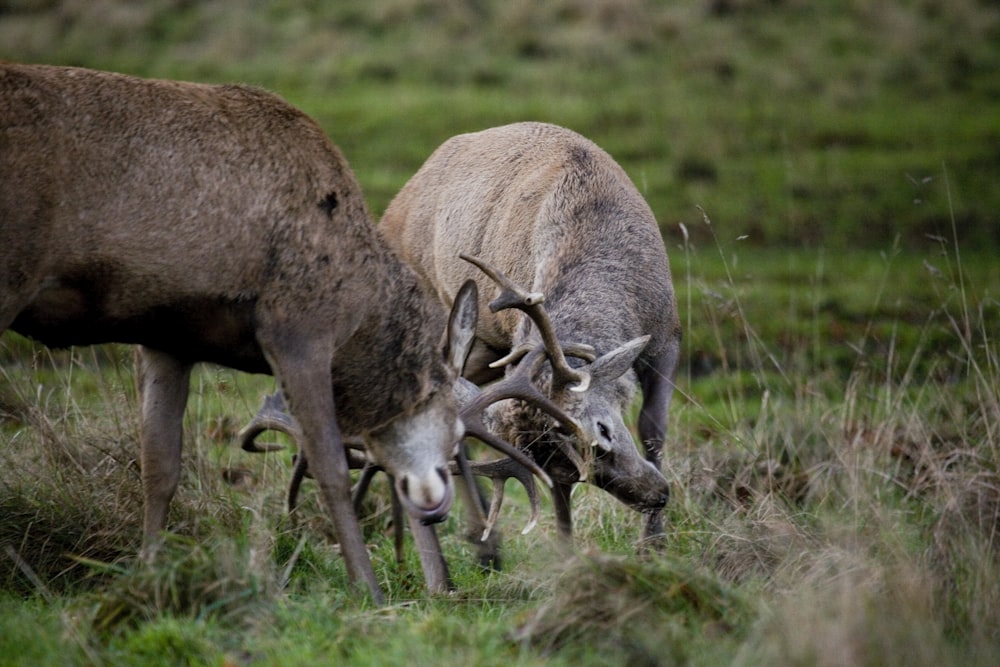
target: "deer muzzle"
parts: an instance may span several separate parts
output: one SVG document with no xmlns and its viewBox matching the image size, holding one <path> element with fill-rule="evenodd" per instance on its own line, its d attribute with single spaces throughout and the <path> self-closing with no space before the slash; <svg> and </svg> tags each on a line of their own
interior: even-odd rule
<svg viewBox="0 0 1000 667">
<path fill-rule="evenodd" d="M 446 518 L 452 504 L 454 495 L 450 474 L 447 468 L 435 468 L 426 474 L 420 475 L 409 472 L 398 475 L 394 481 L 397 494 L 408 514 L 425 525 L 441 522 Z"/>
</svg>

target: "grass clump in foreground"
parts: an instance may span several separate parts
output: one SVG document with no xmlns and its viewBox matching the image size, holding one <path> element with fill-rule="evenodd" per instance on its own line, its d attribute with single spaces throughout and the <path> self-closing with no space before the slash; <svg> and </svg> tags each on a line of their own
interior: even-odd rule
<svg viewBox="0 0 1000 667">
<path fill-rule="evenodd" d="M 732 643 L 742 631 L 751 615 L 749 598 L 735 586 L 722 580 L 710 570 L 670 556 L 645 559 L 607 555 L 596 551 L 579 554 L 555 578 L 552 595 L 519 626 L 512 637 L 547 654 L 559 653 L 568 658 L 578 654 L 580 661 L 592 658 L 595 651 L 619 655 L 630 665 L 690 662 L 697 656 L 700 661 L 715 643 Z"/>
</svg>

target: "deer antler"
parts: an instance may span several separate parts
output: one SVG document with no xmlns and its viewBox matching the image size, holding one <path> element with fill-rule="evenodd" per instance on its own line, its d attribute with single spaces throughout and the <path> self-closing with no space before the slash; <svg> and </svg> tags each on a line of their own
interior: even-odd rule
<svg viewBox="0 0 1000 667">
<path fill-rule="evenodd" d="M 254 453 L 270 452 L 284 449 L 284 445 L 276 443 L 256 443 L 256 437 L 265 431 L 270 430 L 285 433 L 297 443 L 301 440 L 302 434 L 298 424 L 288 412 L 283 392 L 279 390 L 264 397 L 261 407 L 251 421 L 235 437 L 243 450 Z M 380 470 L 365 456 L 363 440 L 355 437 L 345 437 L 344 441 L 349 468 L 364 470 L 363 474 L 354 493 L 356 505 L 364 494 L 372 474 L 369 469 Z M 296 456 L 287 499 L 289 513 L 297 507 L 297 495 L 303 478 L 309 477 L 307 461 L 300 451 Z"/>
<path fill-rule="evenodd" d="M 532 380 L 547 355 L 553 367 L 553 388 L 569 387 L 570 391 L 583 392 L 590 386 L 591 377 L 588 372 L 572 368 L 566 360 L 566 356 L 575 356 L 591 363 L 597 358 L 593 346 L 580 343 L 560 345 L 551 321 L 544 307 L 544 294 L 530 292 L 518 285 L 490 262 L 461 253 L 460 258 L 476 266 L 499 285 L 501 292 L 489 305 L 492 312 L 513 308 L 521 310 L 534 322 L 542 338 L 542 346 L 528 343 L 515 348 L 504 357 L 489 365 L 494 369 L 510 364 L 514 369 L 504 379 L 486 388 L 463 409 L 462 416 L 468 434 L 488 442 L 495 437 L 483 424 L 481 413 L 492 403 L 508 398 L 517 398 L 533 404 L 569 428 L 578 442 L 588 439 L 577 422 L 535 386 Z M 505 480 L 514 477 L 525 486 L 532 504 L 532 518 L 524 532 L 531 529 L 537 518 L 537 492 L 533 484 L 526 483 L 523 472 L 514 462 L 500 461 L 473 465 L 474 473 L 490 477 L 493 484 L 493 496 L 482 539 L 487 538 L 497 518 L 503 497 Z M 586 481 L 588 466 L 568 440 L 560 439 L 556 443 L 562 453 L 577 469 L 580 481 Z"/>
<path fill-rule="evenodd" d="M 264 431 L 272 430 L 288 434 L 294 440 L 298 443 L 302 436 L 300 428 L 288 412 L 283 392 L 277 391 L 264 397 L 262 404 L 254 418 L 237 434 L 237 441 L 243 450 L 250 452 L 257 453 L 281 450 L 284 446 L 277 443 L 256 443 L 255 438 Z"/>
<path fill-rule="evenodd" d="M 466 429 L 466 433 L 481 440 L 492 439 L 499 440 L 486 427 L 482 420 L 482 414 L 490 404 L 506 399 L 519 399 L 534 405 L 555 419 L 569 429 L 574 437 L 581 439 L 585 437 L 579 423 L 539 390 L 531 380 L 545 359 L 542 348 L 533 348 L 521 354 L 523 358 L 504 379 L 490 385 L 472 399 L 460 413 Z M 559 445 L 566 455 L 576 465 L 582 481 L 586 479 L 586 465 L 576 451 L 568 442 L 560 440 Z"/>
<path fill-rule="evenodd" d="M 255 438 L 268 429 L 285 433 L 298 443 L 302 432 L 287 410 L 283 392 L 278 391 L 264 397 L 260 408 L 252 420 L 237 434 L 237 440 L 245 451 L 257 453 L 284 449 L 283 445 L 275 443 L 256 444 Z M 352 491 L 352 499 L 356 513 L 360 513 L 360 506 L 375 474 L 383 469 L 364 456 L 362 440 L 356 438 L 345 438 L 346 450 L 349 469 L 361 469 L 361 474 Z M 300 451 L 294 458 L 294 468 L 287 495 L 287 507 L 290 515 L 294 515 L 302 480 L 311 476 L 308 471 L 308 461 Z M 393 524 L 395 531 L 394 542 L 397 561 L 402 561 L 402 545 L 403 535 L 402 510 L 393 486 L 392 497 Z"/>
<path fill-rule="evenodd" d="M 460 412 L 466 436 L 471 436 L 494 446 L 507 443 L 492 433 L 484 424 L 483 415 L 488 406 L 501 400 L 516 398 L 534 404 L 575 431 L 579 430 L 578 424 L 532 384 L 531 378 L 544 359 L 541 349 L 526 353 L 528 358 L 516 366 L 511 374 L 475 395 Z M 482 516 L 482 508 L 475 502 L 472 510 L 483 529 L 480 540 L 486 542 L 498 517 L 504 494 L 504 486 L 507 479 L 514 478 L 520 482 L 527 492 L 531 506 L 531 518 L 522 533 L 530 531 L 537 522 L 540 504 L 537 487 L 530 472 L 538 465 L 519 449 L 513 448 L 509 458 L 486 462 L 472 462 L 465 468 L 464 454 L 460 454 L 457 472 L 461 474 L 471 492 L 475 492 L 469 474 L 489 477 L 492 483 L 492 498 L 487 516 Z M 548 476 L 538 476 L 551 486 Z M 524 466 L 523 459 L 530 461 L 530 466 Z"/>
<path fill-rule="evenodd" d="M 468 435 L 477 438 L 504 453 L 508 457 L 495 462 L 473 463 L 470 467 L 471 474 L 488 477 L 494 482 L 493 498 L 488 517 L 480 516 L 480 521 L 487 528 L 483 536 L 484 541 L 495 523 L 503 496 L 503 482 L 509 478 L 515 478 L 526 488 L 532 507 L 532 516 L 525 531 L 530 530 L 537 521 L 538 491 L 533 479 L 534 474 L 551 487 L 551 480 L 535 461 L 526 454 L 490 432 L 483 423 L 480 413 L 491 403 L 508 398 L 520 398 L 536 403 L 554 417 L 576 429 L 576 423 L 530 384 L 530 372 L 522 371 L 493 385 L 487 392 L 482 392 L 460 413 Z M 276 443 L 256 443 L 256 437 L 268 429 L 285 433 L 297 442 L 301 437 L 301 431 L 294 419 L 287 411 L 285 399 L 281 390 L 264 397 L 258 413 L 237 435 L 237 440 L 245 451 L 258 453 L 280 450 L 284 446 Z M 382 469 L 371 462 L 364 454 L 363 443 L 359 438 L 348 437 L 344 439 L 350 469 L 362 469 L 362 474 L 352 492 L 356 511 L 374 475 Z M 300 452 L 296 457 L 287 497 L 287 506 L 290 513 L 295 510 L 302 480 L 309 476 L 307 459 Z M 461 463 L 452 462 L 451 470 L 452 474 L 462 474 Z M 537 354 L 539 362 L 544 359 Z"/>
<path fill-rule="evenodd" d="M 485 542 L 488 538 L 498 518 L 504 495 L 506 479 L 515 478 L 523 485 L 527 492 L 531 509 L 529 521 L 521 531 L 522 535 L 531 531 L 537 523 L 540 512 L 540 506 L 539 497 L 533 475 L 525 468 L 512 459 L 508 458 L 495 461 L 469 463 L 473 474 L 490 478 L 492 482 L 492 497 L 488 514 L 483 525 L 484 529 L 479 540 Z"/>
<path fill-rule="evenodd" d="M 501 310 L 513 308 L 523 311 L 536 325 L 553 366 L 553 381 L 556 386 L 569 386 L 570 390 L 577 392 L 586 391 L 590 383 L 590 377 L 588 373 L 572 368 L 568 363 L 563 349 L 560 345 L 549 317 L 543 306 L 544 294 L 537 292 L 529 292 L 515 283 L 501 271 L 485 260 L 460 253 L 460 258 L 476 266 L 501 287 L 501 294 L 489 304 L 490 310 L 495 313 Z M 591 347 L 589 354 L 594 354 Z"/>
</svg>

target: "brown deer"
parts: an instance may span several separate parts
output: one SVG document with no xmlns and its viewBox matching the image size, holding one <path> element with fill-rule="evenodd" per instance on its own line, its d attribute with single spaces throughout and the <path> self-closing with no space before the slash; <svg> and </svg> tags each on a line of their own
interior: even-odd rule
<svg viewBox="0 0 1000 667">
<path fill-rule="evenodd" d="M 548 323 L 498 307 L 496 312 L 481 305 L 475 343 L 464 376 L 478 383 L 488 382 L 544 347 L 551 360 L 535 378 L 587 434 L 573 439 L 585 469 L 559 446 L 566 436 L 532 406 L 515 400 L 494 404 L 484 420 L 492 431 L 529 452 L 554 479 L 553 497 L 559 531 L 568 537 L 572 531 L 570 486 L 585 479 L 648 515 L 645 538 L 662 534 L 662 513 L 670 488 L 660 469 L 669 407 L 678 360 L 681 333 L 667 256 L 654 214 L 620 166 L 594 143 L 568 129 L 541 123 L 520 123 L 451 138 L 436 150 L 389 205 L 378 228 L 391 246 L 411 265 L 444 304 L 451 304 L 465 280 L 477 280 L 483 295 L 523 285 L 518 297 L 525 304 L 543 300 Z M 642 460 L 623 418 L 638 388 L 643 394 L 637 429 L 646 454 Z M 479 257 L 481 272 L 460 257 L 463 253 Z"/>
<path fill-rule="evenodd" d="M 302 434 L 301 445 L 337 534 L 350 578 L 383 600 L 351 503 L 348 461 L 341 433 L 358 434 L 369 457 L 393 475 L 396 490 L 410 516 L 427 523 L 442 519 L 454 497 L 448 466 L 463 430 L 452 390 L 466 352 L 446 337 L 469 340 L 475 324 L 476 290 L 463 289 L 450 320 L 441 304 L 387 246 L 372 224 L 360 189 L 344 157 L 311 119 L 275 96 L 254 88 L 151 80 L 76 68 L 0 63 L 0 333 L 9 328 L 53 347 L 114 342 L 140 344 L 141 452 L 146 546 L 155 545 L 180 477 L 183 416 L 193 363 L 210 362 L 249 372 L 275 374 Z"/>
</svg>

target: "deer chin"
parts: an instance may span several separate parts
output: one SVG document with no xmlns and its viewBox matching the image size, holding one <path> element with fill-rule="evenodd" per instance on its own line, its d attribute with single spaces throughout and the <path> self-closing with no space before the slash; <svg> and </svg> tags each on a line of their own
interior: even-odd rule
<svg viewBox="0 0 1000 667">
<path fill-rule="evenodd" d="M 445 520 L 452 506 L 454 494 L 449 472 L 445 469 L 436 469 L 432 474 L 422 477 L 409 474 L 402 474 L 395 477 L 395 487 L 399 498 L 406 512 L 424 525 L 430 525 Z"/>
<path fill-rule="evenodd" d="M 626 478 L 606 475 L 599 473 L 595 474 L 592 483 L 608 492 L 624 504 L 641 513 L 652 514 L 661 511 L 666 505 L 670 496 L 669 482 L 649 464 L 645 476 L 635 478 Z"/>
</svg>

